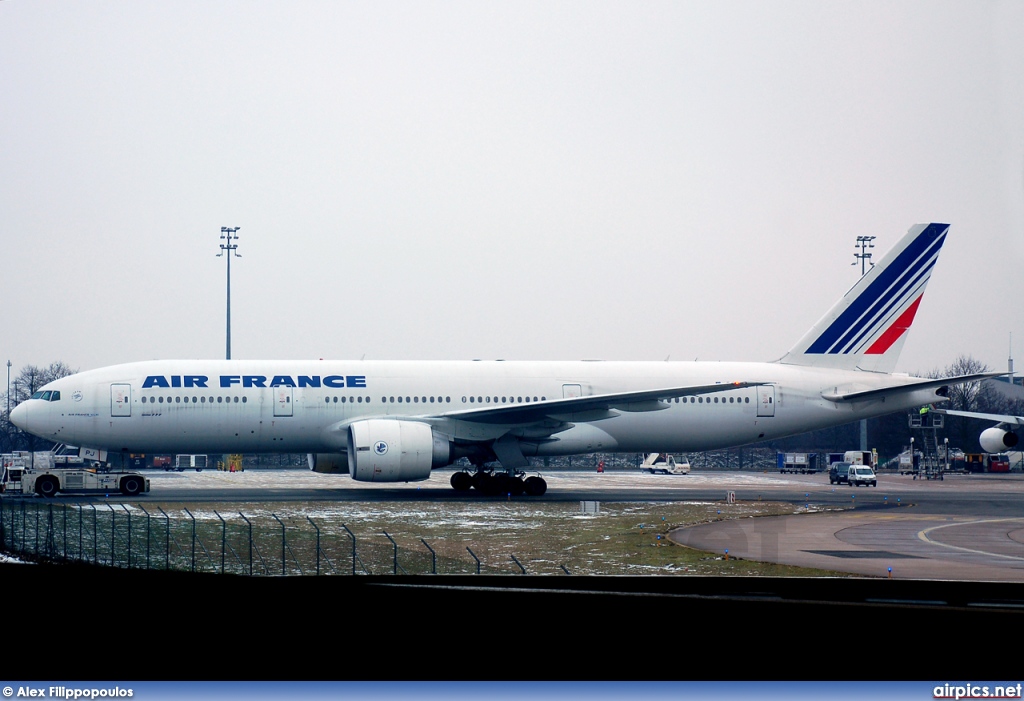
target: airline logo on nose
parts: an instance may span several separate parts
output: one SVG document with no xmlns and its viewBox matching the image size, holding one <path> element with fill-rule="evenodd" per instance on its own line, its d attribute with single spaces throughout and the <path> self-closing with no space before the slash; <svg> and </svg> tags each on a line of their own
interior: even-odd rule
<svg viewBox="0 0 1024 701">
<path fill-rule="evenodd" d="M 77 390 L 73 392 L 72 397 L 75 402 L 80 402 L 83 398 L 83 393 L 79 390 Z"/>
<path fill-rule="evenodd" d="M 388 444 L 383 441 L 377 441 L 374 446 L 374 452 L 379 456 L 385 455 L 388 451 Z"/>
</svg>

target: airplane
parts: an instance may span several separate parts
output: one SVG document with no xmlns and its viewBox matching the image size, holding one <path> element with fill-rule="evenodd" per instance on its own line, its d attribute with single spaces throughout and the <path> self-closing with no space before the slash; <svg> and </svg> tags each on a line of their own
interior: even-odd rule
<svg viewBox="0 0 1024 701">
<path fill-rule="evenodd" d="M 1019 436 L 1015 431 L 1016 427 L 1024 426 L 1024 417 L 1019 416 L 994 414 L 937 408 L 933 412 L 943 414 L 996 422 L 996 425 L 982 431 L 979 438 L 979 442 L 983 450 L 988 453 L 1003 453 L 1017 446 L 1019 442 Z"/>
<path fill-rule="evenodd" d="M 464 361 L 168 360 L 137 362 L 86 371 L 50 382 L 13 410 L 10 418 L 19 428 L 51 441 L 82 446 L 91 455 L 142 453 L 306 453 L 312 471 L 345 474 L 360 482 L 407 482 L 427 479 L 433 470 L 466 457 L 472 468 L 455 472 L 449 482 L 459 492 L 475 489 L 484 494 L 543 495 L 548 487 L 541 475 L 526 476 L 530 457 L 567 456 L 599 452 L 699 452 L 770 440 L 943 401 L 950 385 L 1002 374 L 984 373 L 941 379 L 918 378 L 892 372 L 949 229 L 948 223 L 917 224 L 782 357 L 772 362 Z"/>
</svg>

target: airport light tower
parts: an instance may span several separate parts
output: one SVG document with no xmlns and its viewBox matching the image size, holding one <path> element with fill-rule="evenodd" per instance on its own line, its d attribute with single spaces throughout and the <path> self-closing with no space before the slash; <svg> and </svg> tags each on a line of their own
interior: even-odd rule
<svg viewBox="0 0 1024 701">
<path fill-rule="evenodd" d="M 236 252 L 237 244 L 232 242 L 238 240 L 237 232 L 241 227 L 221 227 L 221 239 L 226 242 L 220 244 L 221 253 L 216 255 L 226 257 L 226 359 L 231 360 L 231 304 L 230 297 L 231 287 L 230 272 L 231 268 L 230 263 L 232 257 L 242 257 Z"/>
<path fill-rule="evenodd" d="M 867 266 L 874 267 L 874 263 L 870 261 L 872 254 L 867 250 L 875 248 L 873 242 L 876 236 L 858 236 L 856 240 L 854 259 L 856 260 L 850 265 L 856 265 L 859 259 L 862 269 L 861 273 L 863 277 L 869 269 Z M 860 422 L 860 451 L 867 451 L 867 420 L 863 418 Z"/>
<path fill-rule="evenodd" d="M 874 268 L 874 263 L 870 261 L 872 254 L 868 252 L 868 249 L 873 249 L 875 236 L 858 236 L 854 254 L 855 260 L 851 265 L 856 265 L 859 259 L 862 269 L 862 276 L 868 271 L 867 264 Z M 856 252 L 858 248 L 860 252 Z"/>
</svg>

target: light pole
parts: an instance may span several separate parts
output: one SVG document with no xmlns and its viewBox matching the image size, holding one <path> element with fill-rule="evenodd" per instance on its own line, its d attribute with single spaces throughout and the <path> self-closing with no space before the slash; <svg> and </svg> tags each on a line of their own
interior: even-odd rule
<svg viewBox="0 0 1024 701">
<path fill-rule="evenodd" d="M 6 404 L 7 404 L 5 420 L 5 431 L 8 444 L 10 443 L 10 373 L 12 365 L 11 361 L 9 359 L 6 364 L 7 368 L 7 391 L 6 398 L 7 396 Z M 7 448 L 10 448 L 9 444 Z"/>
<path fill-rule="evenodd" d="M 851 265 L 856 265 L 859 259 L 862 269 L 862 276 L 868 271 L 867 264 L 874 268 L 874 263 L 870 262 L 872 254 L 867 252 L 867 249 L 874 248 L 873 240 L 877 237 L 873 236 L 858 236 L 855 251 L 858 247 L 861 251 L 854 253 L 855 261 Z"/>
<path fill-rule="evenodd" d="M 873 241 L 877 237 L 871 236 L 858 236 L 855 250 L 859 247 L 860 251 L 854 254 L 855 260 L 852 265 L 856 265 L 859 259 L 862 269 L 862 278 L 866 273 L 868 269 L 867 266 L 868 262 L 874 268 L 874 263 L 869 262 L 873 255 L 866 250 L 874 247 Z M 859 424 L 860 432 L 860 451 L 867 451 L 867 419 L 862 419 Z"/>
<path fill-rule="evenodd" d="M 220 244 L 221 253 L 216 255 L 226 257 L 226 291 L 226 359 L 231 360 L 231 312 L 230 293 L 231 289 L 230 274 L 230 260 L 234 257 L 240 257 L 236 250 L 238 245 L 231 242 L 238 239 L 236 233 L 241 227 L 221 227 L 221 239 L 227 242 Z"/>
</svg>

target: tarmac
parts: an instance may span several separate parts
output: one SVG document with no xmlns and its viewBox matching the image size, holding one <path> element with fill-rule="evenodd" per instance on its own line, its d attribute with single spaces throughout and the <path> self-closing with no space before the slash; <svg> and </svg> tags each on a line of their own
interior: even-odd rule
<svg viewBox="0 0 1024 701">
<path fill-rule="evenodd" d="M 873 488 L 823 487 L 820 476 L 807 476 L 808 500 L 814 502 L 822 493 L 860 495 L 862 503 L 872 496 L 874 504 L 844 511 L 725 521 L 677 529 L 670 534 L 672 542 L 734 557 L 877 577 L 900 579 L 1024 582 L 1024 478 L 1020 475 L 951 476 L 943 481 L 911 481 L 911 477 L 883 476 L 879 488 L 903 493 L 899 507 L 891 499 L 878 506 L 878 497 Z"/>
</svg>

